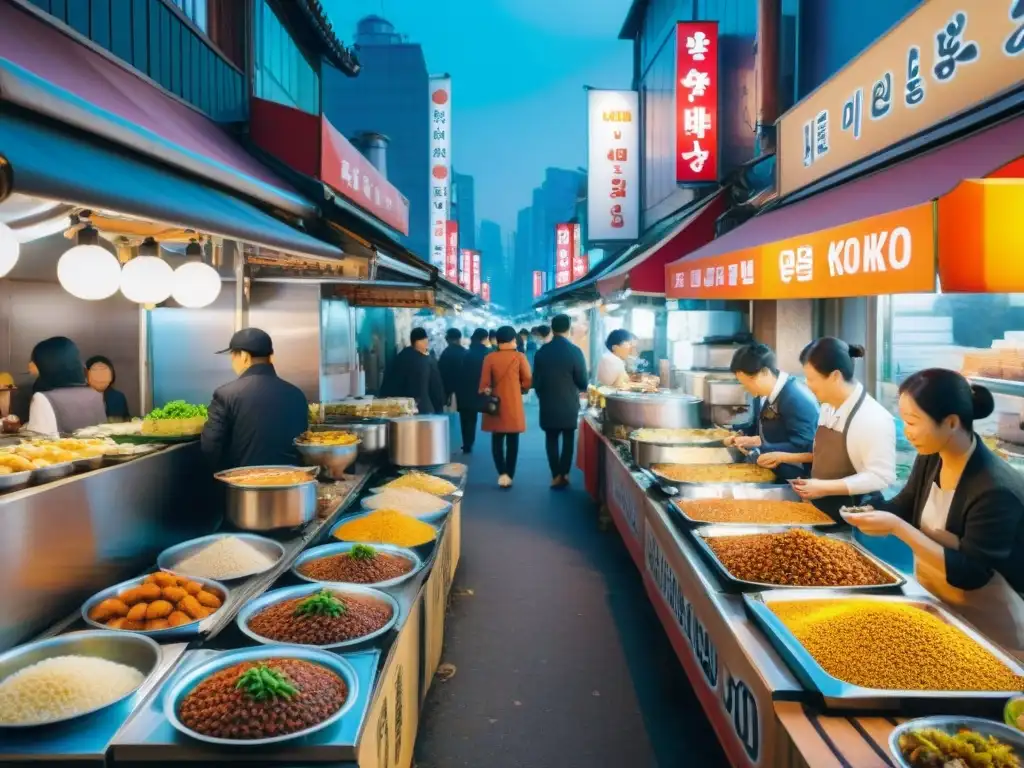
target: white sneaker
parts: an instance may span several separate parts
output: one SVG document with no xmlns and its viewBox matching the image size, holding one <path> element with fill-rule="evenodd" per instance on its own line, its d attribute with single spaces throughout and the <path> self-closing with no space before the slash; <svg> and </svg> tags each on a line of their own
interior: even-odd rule
<svg viewBox="0 0 1024 768">
<path fill-rule="evenodd" d="M 498 483 L 499 487 L 504 488 L 510 487 L 512 484 L 512 480 L 507 474 L 501 474 L 498 479 Z"/>
</svg>

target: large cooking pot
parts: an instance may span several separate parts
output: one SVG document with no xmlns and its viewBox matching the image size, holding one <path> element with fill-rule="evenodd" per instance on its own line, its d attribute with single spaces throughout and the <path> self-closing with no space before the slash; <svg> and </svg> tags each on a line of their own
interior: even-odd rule
<svg viewBox="0 0 1024 768">
<path fill-rule="evenodd" d="M 344 425 L 345 429 L 350 431 L 360 437 L 361 441 L 358 454 L 375 455 L 387 448 L 388 444 L 388 423 L 386 419 L 355 421 Z"/>
<path fill-rule="evenodd" d="M 390 420 L 388 427 L 388 449 L 390 462 L 396 466 L 417 467 L 425 467 L 445 464 L 450 462 L 449 419 L 447 415 L 425 415 L 394 418 Z"/>
<path fill-rule="evenodd" d="M 308 481 L 297 484 L 274 486 L 243 486 L 234 484 L 230 480 L 233 474 L 252 469 L 297 469 L 289 466 L 268 465 L 257 467 L 246 467 L 217 473 L 213 476 L 227 486 L 227 502 L 226 515 L 229 521 L 239 529 L 253 531 L 266 531 L 299 527 L 315 519 L 317 510 L 317 488 L 316 473 L 320 467 L 310 468 Z"/>
<path fill-rule="evenodd" d="M 699 428 L 703 426 L 701 414 L 701 400 L 693 396 L 666 392 L 650 393 L 636 393 L 616 392 L 606 395 L 606 420 L 617 424 L 630 426 L 636 428 Z"/>
</svg>

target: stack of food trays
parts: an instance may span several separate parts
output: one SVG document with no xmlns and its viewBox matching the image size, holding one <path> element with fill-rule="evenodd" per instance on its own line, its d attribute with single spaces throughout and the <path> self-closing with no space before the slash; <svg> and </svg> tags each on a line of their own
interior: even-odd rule
<svg viewBox="0 0 1024 768">
<path fill-rule="evenodd" d="M 637 465 L 645 469 L 657 465 L 707 464 L 712 465 L 741 463 L 744 455 L 737 448 L 725 445 L 725 438 L 735 433 L 722 428 L 704 429 L 641 428 L 632 432 L 629 436 L 631 454 Z"/>
</svg>

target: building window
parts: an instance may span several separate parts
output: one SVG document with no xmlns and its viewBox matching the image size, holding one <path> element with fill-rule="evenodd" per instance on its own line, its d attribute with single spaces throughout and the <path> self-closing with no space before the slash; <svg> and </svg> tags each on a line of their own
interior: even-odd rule
<svg viewBox="0 0 1024 768">
<path fill-rule="evenodd" d="M 265 0 L 257 0 L 255 8 L 255 97 L 290 106 L 314 114 L 320 114 L 320 97 L 319 74 L 306 58 L 281 22 Z"/>
<path fill-rule="evenodd" d="M 196 27 L 205 33 L 208 27 L 207 0 L 170 0 Z"/>
</svg>

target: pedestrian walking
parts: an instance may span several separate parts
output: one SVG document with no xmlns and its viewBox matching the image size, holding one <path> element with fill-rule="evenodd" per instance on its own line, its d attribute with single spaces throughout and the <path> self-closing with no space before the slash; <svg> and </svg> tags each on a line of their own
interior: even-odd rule
<svg viewBox="0 0 1024 768">
<path fill-rule="evenodd" d="M 586 364 L 582 350 L 567 338 L 571 329 L 571 319 L 566 315 L 559 315 L 552 319 L 551 328 L 554 337 L 536 351 L 533 384 L 540 403 L 540 425 L 545 434 L 546 451 L 552 478 L 551 488 L 560 489 L 568 487 L 580 406 L 580 393 L 586 391 L 588 384 Z"/>
<path fill-rule="evenodd" d="M 456 394 L 463 362 L 467 352 L 466 348 L 462 346 L 462 332 L 456 328 L 450 328 L 446 333 L 447 348 L 441 353 L 438 365 L 444 389 L 446 407 L 451 407 L 453 398 Z"/>
<path fill-rule="evenodd" d="M 510 326 L 503 326 L 496 331 L 498 350 L 485 357 L 479 383 L 479 393 L 497 398 L 497 412 L 483 414 L 482 429 L 492 434 L 492 453 L 498 476 L 498 487 L 507 488 L 512 486 L 516 468 L 520 434 L 526 431 L 525 411 L 521 395 L 531 387 L 531 371 L 526 356 L 516 350 L 516 330 Z"/>
<path fill-rule="evenodd" d="M 441 414 L 444 409 L 444 388 L 436 360 L 430 357 L 428 334 L 425 329 L 418 327 L 413 329 L 410 335 L 410 345 L 400 352 L 385 372 L 381 390 L 381 397 L 399 397 L 415 399 L 419 414 Z"/>
<path fill-rule="evenodd" d="M 475 442 L 480 400 L 478 390 L 485 359 L 491 351 L 487 345 L 488 333 L 486 329 L 478 328 L 472 333 L 470 345 L 463 358 L 455 395 L 457 405 L 459 412 L 462 437 L 462 453 L 471 454 Z"/>
</svg>

